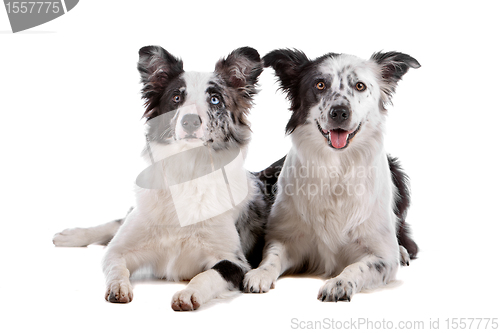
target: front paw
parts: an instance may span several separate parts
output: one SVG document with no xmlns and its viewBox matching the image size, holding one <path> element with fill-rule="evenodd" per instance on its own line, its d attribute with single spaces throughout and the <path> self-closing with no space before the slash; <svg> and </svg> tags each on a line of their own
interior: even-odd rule
<svg viewBox="0 0 500 333">
<path fill-rule="evenodd" d="M 276 278 L 270 271 L 261 268 L 257 268 L 250 271 L 245 275 L 243 283 L 244 291 L 248 293 L 267 293 L 270 289 L 274 289 Z"/>
<path fill-rule="evenodd" d="M 108 301 L 114 303 L 128 303 L 132 301 L 133 297 L 132 287 L 129 281 L 114 281 L 109 284 L 106 291 L 105 298 Z"/>
<path fill-rule="evenodd" d="M 327 280 L 326 283 L 320 289 L 317 298 L 323 302 L 327 301 L 331 302 L 344 301 L 346 300 L 350 302 L 353 294 L 354 294 L 354 282 L 352 282 L 342 278 L 337 277 Z"/>
<path fill-rule="evenodd" d="M 201 298 L 198 291 L 190 288 L 185 289 L 174 294 L 172 299 L 171 306 L 174 311 L 191 311 L 195 310 L 199 308 L 201 304 Z"/>
</svg>

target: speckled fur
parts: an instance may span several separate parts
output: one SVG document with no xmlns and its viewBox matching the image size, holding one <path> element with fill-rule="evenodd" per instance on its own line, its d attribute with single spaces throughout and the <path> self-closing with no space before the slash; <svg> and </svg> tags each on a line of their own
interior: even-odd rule
<svg viewBox="0 0 500 333">
<path fill-rule="evenodd" d="M 322 276 L 327 279 L 317 298 L 323 301 L 351 300 L 353 295 L 363 289 L 375 288 L 394 280 L 402 255 L 407 260 L 408 252 L 401 254 L 396 235 L 398 219 L 394 211 L 396 189 L 393 184 L 387 156 L 383 146 L 385 127 L 386 111 L 384 106 L 389 102 L 397 82 L 410 67 L 420 67 L 415 59 L 400 53 L 374 54 L 370 60 L 363 60 L 354 56 L 332 53 L 311 61 L 302 52 L 295 50 L 276 50 L 264 57 L 265 65 L 273 67 L 281 85 L 291 102 L 292 115 L 286 129 L 291 134 L 292 147 L 286 159 L 278 181 L 278 194 L 268 222 L 264 258 L 259 268 L 252 270 L 245 276 L 244 287 L 247 292 L 266 292 L 273 287 L 277 278 L 282 274 L 304 272 Z M 349 120 L 344 126 L 351 131 L 360 128 L 345 149 L 335 149 L 325 137 L 324 133 L 335 129 L 329 111 L 340 105 L 345 106 L 350 112 Z M 354 90 L 358 82 L 363 82 L 367 89 L 360 91 Z M 326 84 L 324 89 L 317 89 L 317 81 Z"/>
<path fill-rule="evenodd" d="M 191 280 L 187 287 L 173 296 L 171 306 L 176 311 L 193 310 L 226 291 L 240 289 L 243 276 L 251 267 L 250 263 L 256 265 L 255 246 L 262 248 L 264 228 L 270 208 L 262 190 L 264 186 L 256 176 L 242 169 L 243 181 L 231 184 L 234 191 L 239 185 L 248 188 L 248 194 L 230 210 L 197 223 L 183 226 L 179 222 L 179 213 L 198 221 L 199 213 L 217 205 L 227 187 L 224 183 L 214 186 L 213 182 L 198 182 L 196 186 L 185 186 L 180 194 L 182 200 L 177 200 L 174 206 L 173 194 L 169 188 L 154 189 L 135 186 L 136 205 L 124 219 L 111 222 L 94 228 L 65 230 L 54 237 L 54 244 L 61 246 L 85 246 L 97 240 L 104 244 L 110 240 L 103 262 L 103 268 L 106 279 L 105 299 L 111 302 L 126 303 L 132 301 L 133 293 L 129 278 L 132 273 L 141 267 L 151 267 L 156 276 L 174 281 Z M 184 72 L 182 62 L 157 45 L 141 48 L 138 67 L 143 85 L 142 93 L 145 100 L 148 144 L 142 155 L 145 160 L 158 166 L 162 176 L 167 173 L 173 183 L 187 179 L 196 179 L 200 169 L 220 164 L 236 151 L 245 157 L 250 139 L 250 127 L 247 117 L 262 67 L 259 54 L 253 49 L 246 47 L 235 50 L 227 57 L 218 61 L 214 72 Z M 180 111 L 183 106 L 195 107 L 201 120 L 204 134 L 203 141 L 183 140 L 183 134 L 179 132 Z M 174 164 L 169 156 L 178 156 Z M 187 156 L 186 151 L 198 151 Z M 217 98 L 217 103 L 210 102 L 213 97 Z M 196 150 L 200 145 L 205 148 Z"/>
</svg>

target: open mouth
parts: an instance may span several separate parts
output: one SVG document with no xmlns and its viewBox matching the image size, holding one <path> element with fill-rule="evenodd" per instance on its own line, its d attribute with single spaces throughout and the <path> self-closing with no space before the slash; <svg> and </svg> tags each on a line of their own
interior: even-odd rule
<svg viewBox="0 0 500 333">
<path fill-rule="evenodd" d="M 322 135 L 327 139 L 328 145 L 335 149 L 342 149 L 346 148 L 357 133 L 360 130 L 361 122 L 358 126 L 354 131 L 347 131 L 340 128 L 336 129 L 332 129 L 328 131 L 324 130 L 320 125 L 318 121 L 316 121 L 319 130 Z"/>
</svg>

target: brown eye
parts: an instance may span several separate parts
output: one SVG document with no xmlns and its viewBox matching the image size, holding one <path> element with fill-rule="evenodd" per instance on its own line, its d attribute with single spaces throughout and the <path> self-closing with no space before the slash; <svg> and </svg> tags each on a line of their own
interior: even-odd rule
<svg viewBox="0 0 500 333">
<path fill-rule="evenodd" d="M 361 92 L 365 90 L 366 90 L 366 86 L 365 84 L 361 82 L 357 82 L 355 86 L 356 90 Z"/>
<path fill-rule="evenodd" d="M 326 86 L 324 82 L 321 81 L 316 84 L 316 88 L 319 90 L 322 90 L 326 88 Z"/>
<path fill-rule="evenodd" d="M 175 103 L 179 103 L 181 99 L 181 96 L 179 95 L 175 95 L 174 97 L 173 95 L 172 101 Z"/>
</svg>

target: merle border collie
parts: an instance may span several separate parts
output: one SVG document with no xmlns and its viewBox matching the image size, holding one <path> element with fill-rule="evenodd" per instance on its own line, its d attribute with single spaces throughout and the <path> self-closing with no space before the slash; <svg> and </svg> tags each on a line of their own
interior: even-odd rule
<svg viewBox="0 0 500 333">
<path fill-rule="evenodd" d="M 145 100 L 145 109 L 147 146 L 143 153 L 144 159 L 152 164 L 137 179 L 136 204 L 124 219 L 113 221 L 96 227 L 67 229 L 55 235 L 53 241 L 56 246 L 85 246 L 93 243 L 108 244 L 103 264 L 106 281 L 105 299 L 110 302 L 125 303 L 132 301 L 133 293 L 129 277 L 134 271 L 146 266 L 151 267 L 156 276 L 170 280 L 191 280 L 186 288 L 174 295 L 171 304 L 174 311 L 193 310 L 228 290 L 241 289 L 244 274 L 260 262 L 264 243 L 264 228 L 270 208 L 269 196 L 265 196 L 265 187 L 256 174 L 249 173 L 243 167 L 251 132 L 247 117 L 256 89 L 258 78 L 263 69 L 258 51 L 248 47 L 236 49 L 224 59 L 217 62 L 213 72 L 184 72 L 182 61 L 159 46 L 148 46 L 140 49 L 138 67 L 143 85 L 142 96 Z"/>
<path fill-rule="evenodd" d="M 271 210 L 266 230 L 264 257 L 259 267 L 248 272 L 244 279 L 244 289 L 248 292 L 268 292 L 282 274 L 304 272 L 322 276 L 327 279 L 316 298 L 323 301 L 351 300 L 352 295 L 364 289 L 377 288 L 393 280 L 400 264 L 408 265 L 410 258 L 415 258 L 418 248 L 409 235 L 405 217 L 409 202 L 407 179 L 396 159 L 389 157 L 384 149 L 385 122 L 387 115 L 386 107 L 399 81 L 410 68 L 419 68 L 420 64 L 409 55 L 393 52 L 373 54 L 368 61 L 351 55 L 330 53 L 312 61 L 299 50 L 281 49 L 271 52 L 263 58 L 264 66 L 273 68 L 282 89 L 290 100 L 292 114 L 286 129 L 292 140 L 292 147 L 286 158 L 278 181 L 277 196 Z"/>
</svg>

